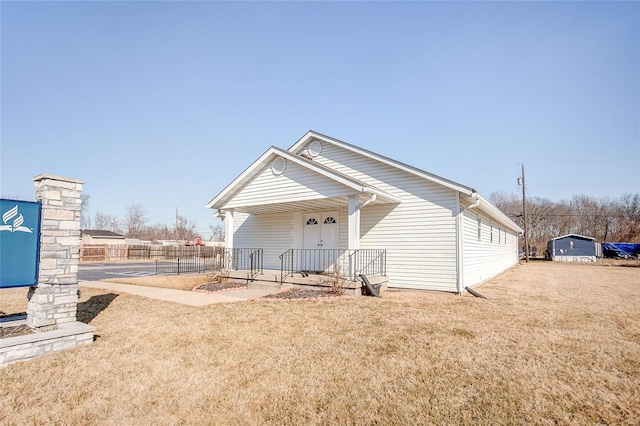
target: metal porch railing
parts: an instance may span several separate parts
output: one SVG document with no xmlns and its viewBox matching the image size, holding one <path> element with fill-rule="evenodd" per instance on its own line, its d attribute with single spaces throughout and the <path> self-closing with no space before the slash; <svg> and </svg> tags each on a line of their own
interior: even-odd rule
<svg viewBox="0 0 640 426">
<path fill-rule="evenodd" d="M 386 275 L 386 249 L 366 249 L 354 250 L 332 249 L 290 249 L 279 256 L 281 265 L 280 277 L 282 281 L 298 272 L 302 275 L 311 274 L 336 274 L 343 278 L 355 281 L 360 274 L 369 275 Z"/>
<path fill-rule="evenodd" d="M 263 274 L 263 249 L 247 248 L 236 248 L 228 249 L 216 247 L 214 251 L 205 255 L 182 257 L 166 260 L 156 260 L 156 275 L 194 273 L 203 273 L 224 270 L 249 270 L 252 281 L 259 274 Z"/>
</svg>

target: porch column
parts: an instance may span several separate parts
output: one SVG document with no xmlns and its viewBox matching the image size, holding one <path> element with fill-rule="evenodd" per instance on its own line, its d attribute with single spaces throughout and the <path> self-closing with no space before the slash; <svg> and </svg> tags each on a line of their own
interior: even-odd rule
<svg viewBox="0 0 640 426">
<path fill-rule="evenodd" d="M 351 280 L 355 280 L 356 268 L 356 255 L 351 252 L 359 249 L 360 231 L 360 204 L 355 196 L 349 197 L 348 212 L 348 239 L 349 261 L 349 276 Z"/>
<path fill-rule="evenodd" d="M 233 236 L 234 238 L 233 210 L 225 210 L 224 212 L 225 234 L 225 249 L 232 249 L 234 245 Z"/>
<path fill-rule="evenodd" d="M 360 230 L 360 206 L 357 197 L 353 196 L 349 198 L 348 225 L 348 250 L 359 250 Z"/>
</svg>

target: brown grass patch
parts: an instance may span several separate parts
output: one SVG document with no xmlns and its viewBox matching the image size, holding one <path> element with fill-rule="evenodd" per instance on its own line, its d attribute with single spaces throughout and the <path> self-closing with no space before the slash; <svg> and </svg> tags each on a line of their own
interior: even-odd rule
<svg viewBox="0 0 640 426">
<path fill-rule="evenodd" d="M 635 267 L 640 267 L 640 259 L 598 259 L 596 263 L 590 263 L 591 265 L 610 266 Z"/>
<path fill-rule="evenodd" d="M 28 288 L 10 288 L 8 289 L 0 289 L 0 317 L 2 317 L 19 314 L 26 314 Z"/>
<path fill-rule="evenodd" d="M 112 278 L 101 280 L 101 281 L 124 284 L 128 284 L 151 287 L 156 287 L 180 290 L 190 291 L 198 285 L 212 281 L 213 277 L 209 275 L 199 275 L 164 275 L 141 277 Z"/>
<path fill-rule="evenodd" d="M 123 294 L 111 299 L 91 321 L 100 336 L 92 345 L 71 349 L 0 369 L 0 424 L 357 424 L 637 424 L 640 417 L 640 279 L 636 268 L 589 267 L 536 261 L 503 274 L 479 289 L 489 300 L 426 292 L 387 292 L 380 298 L 339 299 L 331 303 L 283 303 L 251 301 L 195 308 Z M 83 300 L 106 294 L 100 290 L 83 288 Z M 5 310 L 6 295 L 1 292 L 0 310 Z"/>
</svg>

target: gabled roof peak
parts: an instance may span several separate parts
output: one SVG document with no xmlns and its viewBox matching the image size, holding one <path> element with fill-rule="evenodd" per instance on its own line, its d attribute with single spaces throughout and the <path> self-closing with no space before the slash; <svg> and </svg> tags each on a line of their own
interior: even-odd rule
<svg viewBox="0 0 640 426">
<path fill-rule="evenodd" d="M 476 191 L 474 189 L 428 172 L 382 155 L 357 146 L 348 143 L 313 130 L 310 130 L 288 149 L 289 152 L 296 152 L 308 142 L 314 139 L 330 143 L 343 148 L 367 157 L 426 179 L 450 188 L 462 193 L 466 195 L 470 195 Z"/>
</svg>

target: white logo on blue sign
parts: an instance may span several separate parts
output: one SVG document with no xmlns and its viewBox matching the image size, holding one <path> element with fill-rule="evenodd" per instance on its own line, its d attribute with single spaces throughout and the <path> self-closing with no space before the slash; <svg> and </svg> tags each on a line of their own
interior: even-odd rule
<svg viewBox="0 0 640 426">
<path fill-rule="evenodd" d="M 22 225 L 24 224 L 24 219 L 23 215 L 19 213 L 18 208 L 18 204 L 12 208 L 5 212 L 2 216 L 2 221 L 5 225 L 0 225 L 0 231 L 19 232 L 23 232 L 32 233 L 33 230 Z"/>
</svg>

